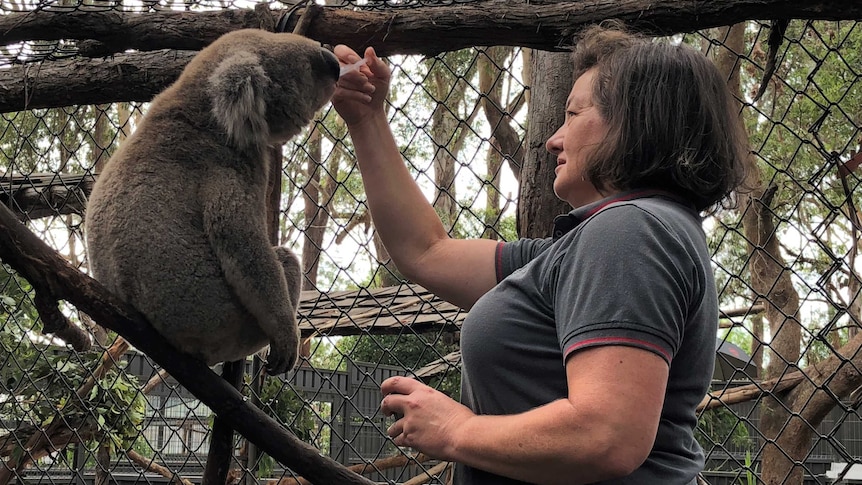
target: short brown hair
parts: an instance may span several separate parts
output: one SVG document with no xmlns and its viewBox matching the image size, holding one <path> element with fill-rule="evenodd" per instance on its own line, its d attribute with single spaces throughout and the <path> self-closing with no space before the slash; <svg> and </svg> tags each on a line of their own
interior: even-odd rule
<svg viewBox="0 0 862 485">
<path fill-rule="evenodd" d="M 739 113 L 739 105 L 735 103 L 725 81 L 716 66 L 692 47 L 653 40 L 627 32 L 618 24 L 590 27 L 582 33 L 574 51 L 575 79 L 590 69 L 596 69 L 592 90 L 593 101 L 609 128 L 606 138 L 588 158 L 585 175 L 598 190 L 608 189 L 625 190 L 648 188 L 666 190 L 690 201 L 701 211 L 716 206 L 748 179 L 752 165 L 747 137 Z"/>
</svg>

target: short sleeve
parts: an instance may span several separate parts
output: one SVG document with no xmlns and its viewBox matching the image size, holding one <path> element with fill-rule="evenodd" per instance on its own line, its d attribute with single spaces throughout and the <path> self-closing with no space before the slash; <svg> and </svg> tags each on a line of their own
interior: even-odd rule
<svg viewBox="0 0 862 485">
<path fill-rule="evenodd" d="M 552 238 L 542 239 L 535 239 L 525 238 L 510 242 L 500 242 L 497 247 L 495 262 L 496 277 L 498 282 L 518 269 L 524 266 L 546 250 L 553 242 Z"/>
<path fill-rule="evenodd" d="M 554 264 L 550 290 L 553 301 L 558 334 L 564 359 L 578 350 L 603 345 L 623 345 L 641 348 L 656 353 L 670 364 L 682 341 L 689 308 L 697 297 L 699 281 L 694 248 L 686 247 L 670 228 L 652 214 L 633 204 L 607 208 L 581 224 L 577 230 L 567 236 L 570 240 Z"/>
</svg>

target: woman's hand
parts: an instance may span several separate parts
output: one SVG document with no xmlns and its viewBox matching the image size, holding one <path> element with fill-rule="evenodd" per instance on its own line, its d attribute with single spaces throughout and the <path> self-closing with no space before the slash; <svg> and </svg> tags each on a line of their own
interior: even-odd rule
<svg viewBox="0 0 862 485">
<path fill-rule="evenodd" d="M 453 461 L 457 459 L 455 450 L 458 432 L 464 428 L 464 423 L 475 416 L 469 409 L 440 392 L 416 380 L 405 377 L 393 377 L 384 381 L 381 386 L 381 392 L 385 394 L 380 407 L 384 415 L 395 415 L 400 418 L 386 431 L 396 445 L 414 448 L 429 456 L 442 460 Z"/>
<path fill-rule="evenodd" d="M 388 91 L 391 75 L 390 68 L 376 54 L 372 47 L 368 47 L 365 52 L 366 64 L 341 76 L 337 83 L 337 87 L 332 99 L 332 103 L 336 110 L 349 126 L 359 124 L 373 115 L 384 113 L 384 104 Z M 333 50 L 342 65 L 348 65 L 353 64 L 361 59 L 355 51 L 344 45 L 337 45 Z"/>
</svg>

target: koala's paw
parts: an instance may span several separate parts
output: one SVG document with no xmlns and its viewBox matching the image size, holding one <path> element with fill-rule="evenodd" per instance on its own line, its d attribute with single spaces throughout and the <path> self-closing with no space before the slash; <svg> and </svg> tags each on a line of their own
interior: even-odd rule
<svg viewBox="0 0 862 485">
<path fill-rule="evenodd" d="M 286 372 L 292 369 L 297 363 L 299 351 L 299 338 L 291 335 L 275 340 L 271 340 L 269 353 L 267 358 L 266 369 L 267 373 L 271 375 L 278 375 Z"/>
</svg>

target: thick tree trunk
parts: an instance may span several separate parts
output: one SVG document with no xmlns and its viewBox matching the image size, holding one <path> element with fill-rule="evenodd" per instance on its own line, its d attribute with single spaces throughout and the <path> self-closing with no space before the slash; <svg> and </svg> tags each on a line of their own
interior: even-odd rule
<svg viewBox="0 0 862 485">
<path fill-rule="evenodd" d="M 386 248 L 383 244 L 376 230 L 373 235 L 373 241 L 379 265 L 375 279 L 378 287 L 396 286 L 401 284 L 404 278 L 393 262 Z"/>
<path fill-rule="evenodd" d="M 766 308 L 766 319 L 769 323 L 771 338 L 767 353 L 769 362 L 765 370 L 765 378 L 780 377 L 794 369 L 798 364 L 800 356 L 801 334 L 802 324 L 797 318 L 799 310 L 799 298 L 793 286 L 780 249 L 771 207 L 777 188 L 773 186 L 757 197 L 752 197 L 743 216 L 744 233 L 752 249 L 749 268 L 752 288 Z M 803 469 L 793 465 L 794 454 L 788 455 L 792 449 L 809 448 L 813 431 L 808 426 L 794 426 L 796 432 L 790 434 L 788 425 L 801 420 L 798 416 L 793 416 L 785 410 L 793 405 L 779 395 L 771 395 L 762 400 L 759 430 L 765 439 L 762 462 L 762 480 L 769 485 L 789 484 L 802 485 Z"/>
<path fill-rule="evenodd" d="M 321 134 L 315 127 L 306 144 L 306 150 L 309 155 L 306 159 L 306 171 L 307 181 L 303 189 L 305 228 L 303 232 L 302 265 L 305 276 L 305 280 L 313 286 L 317 284 L 318 270 L 322 249 L 324 233 L 329 220 L 329 205 L 332 200 L 332 195 L 334 183 L 322 164 Z"/>
<path fill-rule="evenodd" d="M 432 204 L 442 221 L 447 231 L 452 232 L 457 214 L 457 197 L 455 183 L 455 165 L 460 146 L 458 142 L 461 120 L 452 112 L 457 113 L 463 102 L 466 86 L 464 81 L 454 76 L 450 76 L 447 72 L 438 69 L 434 76 L 433 83 L 429 86 L 432 91 L 434 100 L 446 100 L 446 104 L 438 102 L 432 113 L 430 131 L 435 147 L 433 158 L 435 193 L 435 197 Z"/>
<path fill-rule="evenodd" d="M 109 159 L 111 153 L 112 137 L 109 117 L 107 110 L 111 107 L 108 105 L 97 105 L 93 107 L 95 118 L 93 131 L 90 138 L 91 154 L 91 161 L 94 173 L 100 173 Z"/>
<path fill-rule="evenodd" d="M 479 83 L 482 94 L 481 103 L 482 109 L 491 128 L 490 145 L 487 154 L 487 171 L 485 176 L 486 210 L 484 217 L 485 230 L 482 237 L 496 239 L 500 237 L 497 229 L 502 212 L 500 187 L 501 183 L 501 170 L 505 159 L 517 180 L 520 175 L 520 169 L 523 162 L 523 152 L 521 138 L 514 126 L 512 117 L 517 113 L 525 100 L 526 90 L 510 103 L 503 98 L 504 63 L 513 53 L 513 49 L 504 47 L 491 47 L 484 50 L 484 55 L 479 57 Z"/>
<path fill-rule="evenodd" d="M 555 176 L 556 158 L 545 149 L 545 142 L 563 124 L 565 103 L 574 81 L 572 64 L 570 54 L 535 51 L 532 56 L 532 72 L 541 74 L 541 81 L 532 86 L 528 117 L 530 121 L 525 144 L 526 150 L 520 178 L 520 190 L 517 217 L 518 236 L 523 237 L 546 237 L 551 234 L 554 217 L 572 209 L 567 203 L 557 198 L 553 191 L 553 183 Z"/>
<path fill-rule="evenodd" d="M 504 155 L 508 149 L 502 147 L 507 137 L 505 133 L 512 128 L 507 121 L 503 122 L 503 115 L 505 108 L 502 103 L 502 85 L 501 78 L 502 70 L 500 66 L 507 55 L 507 51 L 500 47 L 492 47 L 484 50 L 484 54 L 478 57 L 479 87 L 482 94 L 481 101 L 482 110 L 491 128 L 490 145 L 486 154 L 486 173 L 483 180 L 485 192 L 485 212 L 482 217 L 484 225 L 483 238 L 492 239 L 499 239 L 496 229 L 499 220 L 501 211 L 500 204 L 501 195 L 499 191 L 501 177 L 500 171 L 502 167 Z M 516 147 L 520 149 L 520 139 L 512 129 L 511 134 L 515 135 Z"/>
<path fill-rule="evenodd" d="M 525 101 L 527 90 L 510 103 L 503 99 L 502 91 L 503 87 L 504 69 L 503 64 L 509 56 L 513 54 L 513 49 L 501 47 L 491 47 L 484 50 L 485 55 L 479 57 L 479 78 L 480 90 L 484 95 L 481 100 L 482 109 L 491 128 L 491 138 L 499 158 L 507 160 L 510 168 L 517 179 L 520 174 L 520 168 L 523 162 L 523 153 L 521 137 L 513 125 L 512 117 L 516 115 Z M 489 176 L 497 173 L 489 171 Z"/>
<path fill-rule="evenodd" d="M 471 65 L 465 67 L 456 55 L 444 55 L 438 60 L 433 60 L 429 63 L 432 79 L 426 80 L 426 87 L 429 91 L 436 106 L 432 112 L 430 132 L 435 148 L 433 159 L 434 179 L 436 190 L 433 206 L 442 220 L 446 230 L 451 232 L 455 225 L 458 212 L 458 204 L 455 181 L 457 158 L 463 148 L 466 137 L 472 131 L 469 127 L 479 110 L 475 108 L 466 118 L 460 114 L 464 109 L 466 91 L 469 85 L 467 80 L 472 76 L 475 66 Z M 445 66 L 441 69 L 437 68 L 441 63 Z M 444 104 L 438 100 L 446 100 Z"/>
</svg>

